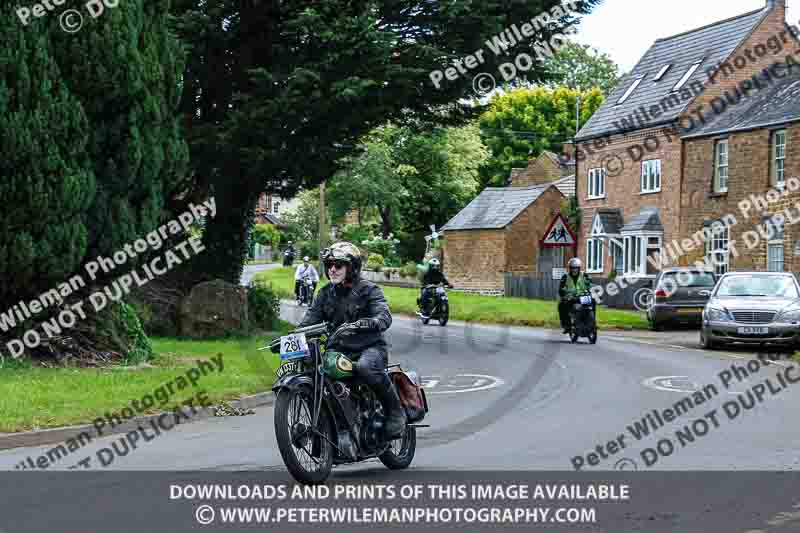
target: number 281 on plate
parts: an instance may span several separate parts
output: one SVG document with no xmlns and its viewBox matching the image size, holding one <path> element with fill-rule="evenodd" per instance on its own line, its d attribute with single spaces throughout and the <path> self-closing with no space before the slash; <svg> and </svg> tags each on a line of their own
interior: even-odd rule
<svg viewBox="0 0 800 533">
<path fill-rule="evenodd" d="M 309 355 L 309 351 L 305 334 L 292 334 L 281 337 L 281 347 L 280 356 L 282 360 L 301 358 L 305 357 Z"/>
</svg>

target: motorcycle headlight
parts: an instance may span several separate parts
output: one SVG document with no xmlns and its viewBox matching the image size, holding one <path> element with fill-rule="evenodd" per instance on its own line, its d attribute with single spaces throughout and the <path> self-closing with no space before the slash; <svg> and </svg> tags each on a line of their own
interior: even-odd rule
<svg viewBox="0 0 800 533">
<path fill-rule="evenodd" d="M 713 308 L 709 308 L 706 313 L 707 319 L 713 321 L 732 321 L 731 317 L 726 310 Z"/>
<path fill-rule="evenodd" d="M 800 308 L 793 308 L 783 311 L 777 318 L 778 321 L 787 322 L 795 322 L 800 321 Z"/>
</svg>

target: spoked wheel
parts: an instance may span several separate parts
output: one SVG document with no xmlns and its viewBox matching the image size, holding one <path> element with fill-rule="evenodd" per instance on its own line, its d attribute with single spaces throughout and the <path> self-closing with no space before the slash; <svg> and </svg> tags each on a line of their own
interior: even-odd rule
<svg viewBox="0 0 800 533">
<path fill-rule="evenodd" d="M 444 301 L 441 305 L 440 310 L 438 321 L 441 326 L 445 326 L 449 320 L 449 303 Z"/>
<path fill-rule="evenodd" d="M 313 393 L 307 386 L 292 390 L 285 390 L 278 392 L 274 413 L 274 419 L 276 438 L 281 455 L 291 475 L 299 482 L 305 484 L 319 484 L 324 482 L 331 473 L 333 457 L 332 432 L 329 418 L 324 411 L 320 414 L 316 429 L 312 428 L 313 416 Z"/>
<path fill-rule="evenodd" d="M 384 453 L 379 456 L 380 461 L 388 468 L 394 470 L 407 468 L 413 460 L 416 448 L 416 427 L 407 426 L 402 436 L 392 441 L 390 446 Z"/>
</svg>

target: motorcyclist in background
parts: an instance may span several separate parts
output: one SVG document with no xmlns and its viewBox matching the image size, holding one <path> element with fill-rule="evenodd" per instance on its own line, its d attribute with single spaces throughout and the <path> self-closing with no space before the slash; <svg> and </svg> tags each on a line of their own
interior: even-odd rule
<svg viewBox="0 0 800 533">
<path fill-rule="evenodd" d="M 577 258 L 572 258 L 568 264 L 568 274 L 563 275 L 560 281 L 559 290 L 560 301 L 558 307 L 559 317 L 563 333 L 570 333 L 571 327 L 571 322 L 570 317 L 571 307 L 578 296 L 590 290 L 591 286 L 591 281 L 586 274 L 581 272 L 582 264 L 581 260 Z"/>
<path fill-rule="evenodd" d="M 303 259 L 303 263 L 297 267 L 295 274 L 295 297 L 298 302 L 300 299 L 300 287 L 306 277 L 309 277 L 313 279 L 313 284 L 311 287 L 311 293 L 309 296 L 310 301 L 313 301 L 314 294 L 319 280 L 319 276 L 314 266 L 310 264 L 310 258 L 306 255 Z"/>
<path fill-rule="evenodd" d="M 321 252 L 321 256 L 325 269 L 325 275 L 331 282 L 323 287 L 298 328 L 325 322 L 336 328 L 345 325 L 345 334 L 326 348 L 346 353 L 354 362 L 354 370 L 372 389 L 382 406 L 386 416 L 385 431 L 387 439 L 398 438 L 404 433 L 407 419 L 397 392 L 386 371 L 388 364 L 388 345 L 383 334 L 391 325 L 392 318 L 382 290 L 379 286 L 360 277 L 362 262 L 360 250 L 350 242 L 337 242 Z"/>
<path fill-rule="evenodd" d="M 444 284 L 449 288 L 453 287 L 446 278 L 441 269 L 441 264 L 438 258 L 432 258 L 428 264 L 428 269 L 424 275 L 421 292 L 421 313 L 424 318 L 429 318 L 433 290 L 425 288 L 430 285 L 435 285 Z"/>
</svg>

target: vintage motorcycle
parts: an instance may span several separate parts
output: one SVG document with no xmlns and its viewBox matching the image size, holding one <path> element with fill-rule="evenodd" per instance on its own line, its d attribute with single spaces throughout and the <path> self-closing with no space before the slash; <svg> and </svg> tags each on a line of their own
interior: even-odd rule
<svg viewBox="0 0 800 533">
<path fill-rule="evenodd" d="M 328 478 L 334 465 L 354 463 L 377 457 L 389 469 L 405 469 L 412 463 L 416 448 L 416 428 L 429 426 L 418 424 L 428 411 L 427 401 L 417 373 L 403 371 L 399 365 L 392 365 L 387 369 L 400 397 L 408 419 L 407 427 L 399 439 L 386 440 L 383 430 L 384 417 L 382 406 L 370 388 L 353 374 L 353 362 L 344 354 L 326 349 L 343 330 L 339 329 L 331 333 L 326 322 L 294 330 L 286 336 L 275 339 L 265 348 L 281 355 L 281 365 L 276 373 L 278 378 L 271 388 L 275 395 L 274 424 L 278 446 L 285 464 L 293 477 L 302 484 L 321 484 Z"/>
<path fill-rule="evenodd" d="M 431 319 L 438 319 L 440 326 L 445 326 L 449 320 L 449 300 L 445 288 L 438 285 L 427 285 L 424 289 L 433 291 L 432 299 L 433 305 L 429 316 L 423 315 L 421 306 L 422 302 L 421 298 L 417 299 L 418 310 L 417 315 L 423 323 L 427 325 Z"/>
<path fill-rule="evenodd" d="M 295 258 L 295 253 L 292 251 L 288 249 L 284 251 L 283 263 L 283 267 L 292 266 Z"/>
<path fill-rule="evenodd" d="M 299 295 L 298 304 L 302 306 L 302 305 L 306 305 L 309 307 L 312 305 L 314 296 L 312 290 L 313 292 L 314 280 L 310 277 L 306 277 L 301 280 L 299 291 Z"/>
<path fill-rule="evenodd" d="M 573 307 L 570 313 L 571 321 L 571 328 L 570 335 L 572 343 L 576 343 L 580 338 L 587 338 L 591 344 L 595 344 L 597 340 L 596 307 L 596 303 L 590 292 L 586 292 L 577 296 L 572 303 Z"/>
</svg>

